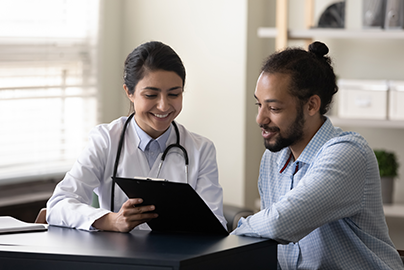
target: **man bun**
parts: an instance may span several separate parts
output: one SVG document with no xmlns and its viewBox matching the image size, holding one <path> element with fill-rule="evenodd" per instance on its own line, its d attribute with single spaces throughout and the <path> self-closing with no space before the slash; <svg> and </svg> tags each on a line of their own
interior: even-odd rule
<svg viewBox="0 0 404 270">
<path fill-rule="evenodd" d="M 327 54 L 328 54 L 329 50 L 327 46 L 323 43 L 318 41 L 314 41 L 316 42 L 311 43 L 308 48 L 309 52 L 310 52 L 316 55 L 316 56 L 321 58 Z"/>
</svg>

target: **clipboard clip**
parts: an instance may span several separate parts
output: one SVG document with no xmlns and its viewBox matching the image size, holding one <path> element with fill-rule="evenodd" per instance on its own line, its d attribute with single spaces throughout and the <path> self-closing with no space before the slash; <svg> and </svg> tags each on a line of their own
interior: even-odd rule
<svg viewBox="0 0 404 270">
<path fill-rule="evenodd" d="M 148 177 L 144 179 L 147 181 L 160 181 L 169 182 L 169 180 L 160 178 L 150 178 Z"/>
</svg>

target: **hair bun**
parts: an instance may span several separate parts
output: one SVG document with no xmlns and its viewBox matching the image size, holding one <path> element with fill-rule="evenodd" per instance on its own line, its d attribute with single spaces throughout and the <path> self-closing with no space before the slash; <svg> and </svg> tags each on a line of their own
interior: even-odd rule
<svg viewBox="0 0 404 270">
<path fill-rule="evenodd" d="M 321 42 L 316 41 L 312 43 L 308 46 L 309 52 L 313 53 L 318 57 L 322 57 L 326 55 L 329 51 L 328 47 L 323 43 Z"/>
</svg>

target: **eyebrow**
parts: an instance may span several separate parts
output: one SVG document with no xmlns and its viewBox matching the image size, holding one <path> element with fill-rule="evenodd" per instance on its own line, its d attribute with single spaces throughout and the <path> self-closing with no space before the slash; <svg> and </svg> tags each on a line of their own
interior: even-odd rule
<svg viewBox="0 0 404 270">
<path fill-rule="evenodd" d="M 144 87 L 143 90 L 150 90 L 157 91 L 161 91 L 161 89 L 156 87 Z M 178 90 L 176 89 L 181 89 L 184 87 L 178 86 L 174 87 L 173 87 L 167 90 L 167 91 Z"/>
<path fill-rule="evenodd" d="M 278 103 L 282 103 L 282 102 L 276 99 L 267 99 L 263 101 L 265 102 L 263 103 L 271 103 L 275 102 Z M 258 102 L 258 99 L 254 93 L 254 97 Z"/>
</svg>

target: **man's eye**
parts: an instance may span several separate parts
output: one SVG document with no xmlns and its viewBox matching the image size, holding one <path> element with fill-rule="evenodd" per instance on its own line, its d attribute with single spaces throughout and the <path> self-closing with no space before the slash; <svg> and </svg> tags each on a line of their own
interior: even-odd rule
<svg viewBox="0 0 404 270">
<path fill-rule="evenodd" d="M 257 102 L 254 104 L 259 107 L 261 107 L 261 104 Z"/>
<path fill-rule="evenodd" d="M 281 109 L 278 108 L 270 107 L 270 110 L 276 112 L 277 112 Z"/>
</svg>

